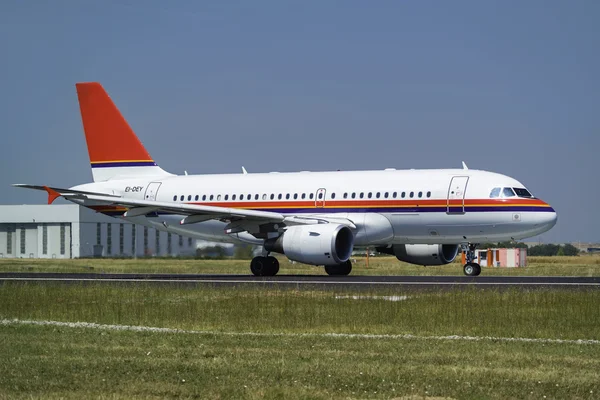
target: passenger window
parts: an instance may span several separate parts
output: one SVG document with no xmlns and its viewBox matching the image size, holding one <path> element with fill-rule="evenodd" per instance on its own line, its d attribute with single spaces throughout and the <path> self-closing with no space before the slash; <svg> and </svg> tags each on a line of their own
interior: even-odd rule
<svg viewBox="0 0 600 400">
<path fill-rule="evenodd" d="M 393 192 L 392 198 L 393 196 L 393 198 L 397 198 L 397 192 Z"/>
<path fill-rule="evenodd" d="M 263 194 L 262 196 L 262 200 L 267 200 L 267 194 Z"/>
<path fill-rule="evenodd" d="M 245 195 L 241 194 L 239 199 L 242 200 L 244 200 L 244 196 Z"/>
<path fill-rule="evenodd" d="M 503 197 L 514 197 L 515 195 L 514 191 L 510 188 L 504 188 L 503 191 Z"/>
<path fill-rule="evenodd" d="M 364 192 L 361 192 L 359 197 L 362 199 L 363 197 L 364 199 Z"/>
<path fill-rule="evenodd" d="M 500 194 L 501 188 L 497 187 L 495 189 L 494 187 L 490 193 L 490 198 L 496 198 L 500 197 Z"/>
<path fill-rule="evenodd" d="M 406 193 L 404 192 L 402 192 L 401 197 L 404 198 L 405 198 Z"/>
<path fill-rule="evenodd" d="M 252 199 L 252 195 L 250 194 L 247 195 L 247 200 L 251 200 Z M 256 199 L 258 200 L 258 195 L 256 195 Z"/>
<path fill-rule="evenodd" d="M 188 201 L 191 201 L 192 196 L 190 195 L 188 195 Z"/>
<path fill-rule="evenodd" d="M 351 196 L 353 200 L 354 199 L 356 198 L 356 194 L 354 191 Z"/>
<path fill-rule="evenodd" d="M 368 198 L 371 198 L 372 196 L 372 192 L 369 192 L 368 194 Z"/>
<path fill-rule="evenodd" d="M 236 200 L 236 195 L 234 195 L 236 194 L 232 195 L 232 200 Z"/>
<path fill-rule="evenodd" d="M 344 193 L 343 198 L 346 199 L 348 198 L 348 193 Z"/>
<path fill-rule="evenodd" d="M 180 201 L 184 201 L 184 195 L 181 195 L 180 200 Z"/>
<path fill-rule="evenodd" d="M 195 195 L 195 201 L 198 201 L 199 199 L 199 195 Z"/>
<path fill-rule="evenodd" d="M 422 194 L 424 193 L 420 192 L 418 194 L 419 199 L 420 198 L 422 198 Z"/>
<path fill-rule="evenodd" d="M 314 194 L 312 193 L 310 193 L 309 198 L 310 199 L 312 200 L 314 198 Z"/>
<path fill-rule="evenodd" d="M 305 199 L 306 195 L 305 193 L 302 193 L 301 198 L 304 199 Z"/>
<path fill-rule="evenodd" d="M 177 196 L 176 195 L 173 197 L 173 201 L 176 201 L 177 200 Z"/>
<path fill-rule="evenodd" d="M 286 199 L 290 199 L 290 194 L 288 194 L 290 193 L 286 194 Z"/>
<path fill-rule="evenodd" d="M 376 194 L 376 198 L 380 198 L 380 192 L 377 192 Z"/>
<path fill-rule="evenodd" d="M 278 199 L 281 200 L 282 198 L 282 194 L 278 194 Z"/>
<path fill-rule="evenodd" d="M 295 193 L 293 198 L 296 199 L 298 198 L 298 194 L 296 193 Z"/>
<path fill-rule="evenodd" d="M 214 195 L 211 194 L 210 196 L 210 200 L 211 202 L 214 198 Z"/>
<path fill-rule="evenodd" d="M 217 201 L 220 201 L 222 197 L 222 195 L 220 194 L 218 195 L 217 196 Z"/>
<path fill-rule="evenodd" d="M 270 197 L 271 200 L 274 200 L 275 196 L 274 194 L 271 194 Z"/>
<path fill-rule="evenodd" d="M 318 195 L 318 199 L 322 199 L 323 198 L 323 194 L 321 191 Z"/>
<path fill-rule="evenodd" d="M 224 200 L 227 201 L 229 199 L 229 195 L 226 194 L 224 197 Z"/>
<path fill-rule="evenodd" d="M 387 198 L 389 197 L 389 193 L 387 192 L 385 192 L 384 197 Z"/>
<path fill-rule="evenodd" d="M 413 198 L 414 196 L 414 192 L 410 192 L 410 198 Z"/>
<path fill-rule="evenodd" d="M 429 190 L 427 193 L 427 198 L 430 198 L 431 197 L 431 193 Z"/>
</svg>

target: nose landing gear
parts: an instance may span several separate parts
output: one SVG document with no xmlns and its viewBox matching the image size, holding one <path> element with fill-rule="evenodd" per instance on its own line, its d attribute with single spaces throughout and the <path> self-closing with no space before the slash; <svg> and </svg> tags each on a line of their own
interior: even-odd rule
<svg viewBox="0 0 600 400">
<path fill-rule="evenodd" d="M 466 259 L 466 263 L 463 267 L 464 274 L 468 276 L 476 276 L 480 275 L 481 271 L 481 267 L 478 263 L 474 262 L 475 258 L 475 251 L 477 244 L 461 244 L 461 247 Z"/>
<path fill-rule="evenodd" d="M 465 275 L 470 276 L 478 276 L 481 272 L 481 268 L 479 264 L 475 263 L 468 263 L 464 265 L 463 270 Z"/>
</svg>

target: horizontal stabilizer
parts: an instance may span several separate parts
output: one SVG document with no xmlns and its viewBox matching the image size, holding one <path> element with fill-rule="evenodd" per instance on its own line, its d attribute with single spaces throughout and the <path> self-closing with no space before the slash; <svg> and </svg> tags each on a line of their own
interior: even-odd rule
<svg viewBox="0 0 600 400">
<path fill-rule="evenodd" d="M 116 195 L 94 192 L 83 191 L 63 188 L 51 187 L 43 185 L 16 184 L 13 184 L 14 187 L 24 188 L 45 191 L 48 193 L 48 204 L 52 204 L 58 197 L 69 197 L 78 196 L 83 197 L 89 195 L 99 195 L 117 198 L 121 196 Z"/>
</svg>

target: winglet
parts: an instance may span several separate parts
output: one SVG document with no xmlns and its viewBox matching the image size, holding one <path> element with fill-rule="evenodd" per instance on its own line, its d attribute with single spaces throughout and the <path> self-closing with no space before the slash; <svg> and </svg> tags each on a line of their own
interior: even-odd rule
<svg viewBox="0 0 600 400">
<path fill-rule="evenodd" d="M 58 192 L 47 186 L 44 186 L 44 189 L 47 191 L 48 195 L 48 204 L 52 204 L 57 198 L 61 197 L 61 194 Z"/>
</svg>

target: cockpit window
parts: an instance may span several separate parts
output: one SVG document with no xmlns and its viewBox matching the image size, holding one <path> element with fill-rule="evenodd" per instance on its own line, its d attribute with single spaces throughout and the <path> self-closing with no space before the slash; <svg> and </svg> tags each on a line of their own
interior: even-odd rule
<svg viewBox="0 0 600 400">
<path fill-rule="evenodd" d="M 495 188 L 493 188 L 490 194 L 490 198 L 496 198 L 500 197 L 501 188 L 497 187 Z"/>
<path fill-rule="evenodd" d="M 514 190 L 513 192 L 512 188 L 505 187 L 504 189 L 503 187 L 503 197 L 514 197 L 515 195 Z"/>
<path fill-rule="evenodd" d="M 533 198 L 532 194 L 526 189 L 524 188 L 513 188 L 516 193 L 518 197 L 529 198 Z"/>
</svg>

